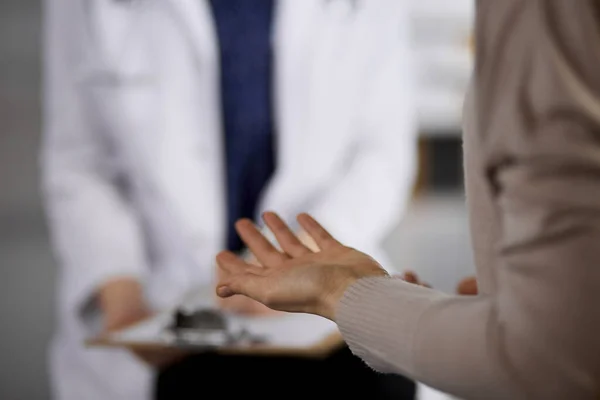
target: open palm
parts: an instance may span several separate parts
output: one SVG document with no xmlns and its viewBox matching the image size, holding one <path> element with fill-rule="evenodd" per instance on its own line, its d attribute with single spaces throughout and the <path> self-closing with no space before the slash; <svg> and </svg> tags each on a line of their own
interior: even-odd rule
<svg viewBox="0 0 600 400">
<path fill-rule="evenodd" d="M 260 263 L 260 266 L 250 264 L 228 252 L 222 252 L 217 258 L 217 262 L 222 271 L 220 280 L 217 286 L 217 294 L 222 297 L 227 297 L 240 294 L 253 298 L 271 308 L 282 311 L 311 313 L 334 319 L 337 303 L 348 286 L 358 279 L 370 276 L 383 276 L 388 275 L 379 264 L 367 255 L 343 245 L 336 240 L 310 216 L 303 214 L 298 217 L 298 221 L 307 234 L 311 236 L 318 247 L 318 252 L 312 251 L 299 240 L 282 220 L 275 213 L 265 213 L 264 220 L 277 239 L 282 250 L 276 249 L 258 230 L 250 220 L 241 220 L 235 226 L 241 238 Z"/>
</svg>

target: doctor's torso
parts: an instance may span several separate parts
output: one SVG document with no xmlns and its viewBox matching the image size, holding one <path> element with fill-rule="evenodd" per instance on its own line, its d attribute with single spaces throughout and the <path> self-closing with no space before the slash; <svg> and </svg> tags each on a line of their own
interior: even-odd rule
<svg viewBox="0 0 600 400">
<path fill-rule="evenodd" d="M 106 141 L 112 153 L 114 166 L 125 184 L 123 188 L 143 223 L 149 260 L 160 270 L 163 265 L 177 264 L 188 265 L 169 272 L 170 278 L 184 283 L 210 279 L 213 255 L 223 247 L 225 234 L 223 134 L 220 96 L 218 46 L 213 19 L 208 5 L 201 1 L 143 1 L 91 1 L 89 17 L 89 52 L 81 69 L 80 88 L 101 140 Z M 299 211 L 342 172 L 344 162 L 356 144 L 353 139 L 355 121 L 351 117 L 359 112 L 366 73 L 376 54 L 370 54 L 367 13 L 356 13 L 350 1 L 314 1 L 294 2 L 278 1 L 272 29 L 274 106 L 277 170 L 263 198 L 263 207 L 276 207 L 288 218 Z"/>
</svg>

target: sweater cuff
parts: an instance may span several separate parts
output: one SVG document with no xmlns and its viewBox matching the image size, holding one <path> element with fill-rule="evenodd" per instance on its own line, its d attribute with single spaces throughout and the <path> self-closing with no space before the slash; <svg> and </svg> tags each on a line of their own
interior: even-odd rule
<svg viewBox="0 0 600 400">
<path fill-rule="evenodd" d="M 375 370 L 385 373 L 400 373 L 410 376 L 415 376 L 413 357 L 413 342 L 420 318 L 435 301 L 447 296 L 434 290 L 407 283 L 399 278 L 378 277 L 361 279 L 349 287 L 343 295 L 336 312 L 336 321 L 344 338 L 352 352 Z"/>
</svg>

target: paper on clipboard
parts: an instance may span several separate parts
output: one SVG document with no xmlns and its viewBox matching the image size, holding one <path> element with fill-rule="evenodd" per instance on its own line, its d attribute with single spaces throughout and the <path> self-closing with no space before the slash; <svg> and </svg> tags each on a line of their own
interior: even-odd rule
<svg viewBox="0 0 600 400">
<path fill-rule="evenodd" d="M 247 317 L 231 314 L 223 314 L 229 331 L 234 332 L 244 331 L 253 336 L 262 338 L 261 344 L 247 347 L 243 345 L 224 346 L 216 351 L 284 353 L 305 353 L 318 355 L 342 344 L 342 340 L 337 327 L 335 323 L 322 317 L 306 314 L 282 313 L 278 315 L 258 317 Z M 165 330 L 174 317 L 171 309 L 123 330 L 115 332 L 100 339 L 88 341 L 88 345 L 133 348 L 145 347 L 167 349 L 184 349 L 188 351 L 202 351 L 203 347 L 187 344 L 183 345 L 169 340 L 165 337 Z M 189 310 L 215 307 L 211 290 L 204 290 L 198 289 L 179 306 Z"/>
</svg>

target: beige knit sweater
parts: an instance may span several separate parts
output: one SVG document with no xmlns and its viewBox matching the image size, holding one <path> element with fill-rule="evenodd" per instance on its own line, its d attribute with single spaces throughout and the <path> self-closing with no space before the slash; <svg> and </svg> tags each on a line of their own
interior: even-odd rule
<svg viewBox="0 0 600 400">
<path fill-rule="evenodd" d="M 438 389 L 469 399 L 599 399 L 600 391 L 600 0 L 479 0 L 476 19 L 477 59 L 473 90 L 466 117 L 472 121 L 465 129 L 465 168 L 473 247 L 481 294 L 476 297 L 456 297 L 389 278 L 363 279 L 347 290 L 337 311 L 337 323 L 352 350 L 378 371 L 403 373 Z"/>
</svg>

